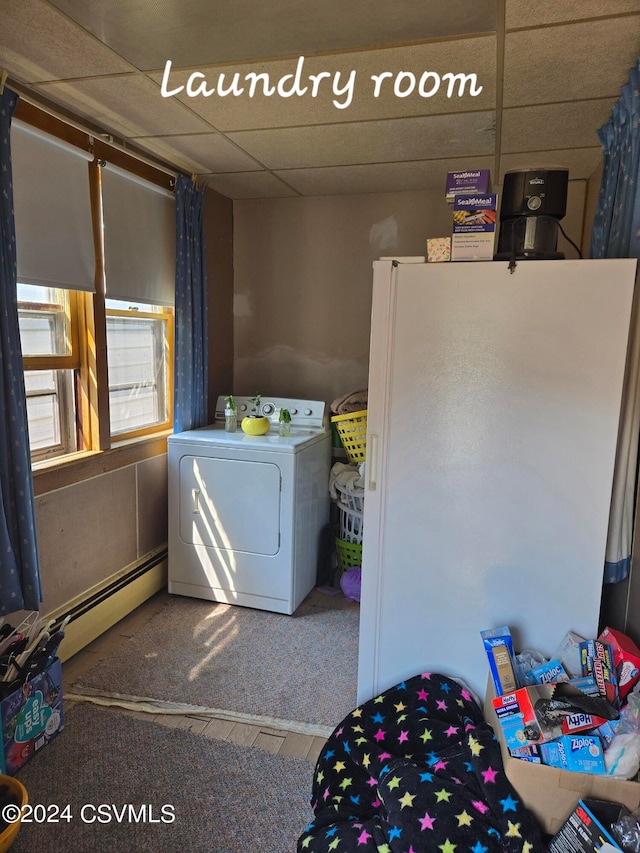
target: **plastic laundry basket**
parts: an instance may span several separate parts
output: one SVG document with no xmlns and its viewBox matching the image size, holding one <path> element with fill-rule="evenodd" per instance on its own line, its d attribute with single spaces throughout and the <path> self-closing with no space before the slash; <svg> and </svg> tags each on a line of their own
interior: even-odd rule
<svg viewBox="0 0 640 853">
<path fill-rule="evenodd" d="M 348 458 L 350 462 L 358 463 L 366 461 L 367 410 L 363 410 L 356 412 L 333 416 L 330 421 L 336 426 Z"/>
<path fill-rule="evenodd" d="M 345 541 L 351 543 L 361 544 L 363 540 L 363 512 L 352 509 L 341 502 L 337 502 L 337 507 L 339 512 L 340 524 L 340 538 Z"/>
<path fill-rule="evenodd" d="M 362 560 L 362 544 L 348 542 L 337 537 L 335 540 L 338 567 L 341 573 L 345 572 L 349 568 L 355 566 L 361 566 Z"/>
<path fill-rule="evenodd" d="M 360 512 L 364 511 L 364 491 L 362 490 L 356 493 L 348 491 L 346 488 L 336 481 L 334 485 L 335 490 L 338 494 L 339 502 L 350 509 Z"/>
</svg>

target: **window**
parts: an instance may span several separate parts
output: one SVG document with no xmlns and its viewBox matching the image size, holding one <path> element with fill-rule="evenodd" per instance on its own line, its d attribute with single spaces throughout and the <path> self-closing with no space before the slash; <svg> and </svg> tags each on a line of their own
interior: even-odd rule
<svg viewBox="0 0 640 853">
<path fill-rule="evenodd" d="M 18 313 L 24 364 L 28 422 L 32 460 L 36 462 L 91 448 L 82 442 L 89 436 L 89 427 L 82 424 L 82 410 L 76 404 L 81 392 L 81 347 L 86 344 L 80 304 L 85 295 L 67 290 L 19 283 L 18 288 Z M 109 381 L 109 417 L 111 437 L 120 440 L 149 434 L 170 427 L 172 418 L 172 391 L 171 368 L 173 353 L 173 310 L 164 307 L 106 299 L 107 362 Z"/>
<path fill-rule="evenodd" d="M 18 283 L 18 312 L 25 371 L 25 383 L 30 442 L 33 461 L 73 452 L 78 449 L 76 409 L 76 379 L 80 364 L 78 348 L 78 294 L 68 290 Z"/>
<path fill-rule="evenodd" d="M 59 122 L 53 135 L 49 116 L 44 131 L 19 120 L 12 121 L 11 136 L 18 281 L 18 311 L 24 369 L 31 456 L 34 463 L 84 451 L 108 450 L 114 442 L 147 436 L 172 428 L 173 313 L 175 269 L 175 199 L 167 176 L 139 165 L 89 136 L 81 138 Z M 118 166 L 101 159 L 107 152 L 119 162 Z"/>
<path fill-rule="evenodd" d="M 131 437 L 170 427 L 171 403 L 170 371 L 173 337 L 172 312 L 165 308 L 148 304 L 123 302 L 119 300 L 106 299 L 107 354 L 108 358 L 110 424 L 112 437 Z"/>
</svg>

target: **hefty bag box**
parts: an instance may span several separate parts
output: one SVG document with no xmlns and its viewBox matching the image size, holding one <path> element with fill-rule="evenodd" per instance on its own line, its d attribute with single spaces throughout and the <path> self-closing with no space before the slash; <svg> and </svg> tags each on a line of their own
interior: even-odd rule
<svg viewBox="0 0 640 853">
<path fill-rule="evenodd" d="M 510 751 L 516 752 L 525 746 L 536 745 L 542 742 L 556 739 L 563 735 L 561 720 L 550 719 L 543 711 L 553 696 L 552 686 L 546 685 L 523 687 L 511 693 L 496 697 L 492 703 L 505 739 Z"/>
<path fill-rule="evenodd" d="M 640 679 L 640 650 L 632 640 L 624 634 L 607 626 L 600 635 L 598 639 L 604 643 L 609 645 L 613 652 L 613 660 L 617 678 L 619 696 L 622 701 Z"/>
<path fill-rule="evenodd" d="M 56 659 L 47 669 L 35 676 L 0 702 L 0 715 L 2 720 L 3 748 L 0 758 L 0 772 L 13 776 L 35 753 L 45 746 L 64 729 L 62 695 L 62 670 L 60 661 Z"/>
<path fill-rule="evenodd" d="M 605 718 L 586 712 L 575 706 L 575 702 L 583 704 L 587 697 L 569 683 L 551 684 L 528 686 L 502 696 L 496 696 L 493 700 L 493 707 L 502 731 L 504 739 L 510 751 L 515 756 L 518 750 L 525 746 L 538 745 L 544 742 L 555 740 L 565 735 L 595 728 L 605 722 Z M 596 697 L 597 707 L 601 707 L 600 697 Z"/>
</svg>

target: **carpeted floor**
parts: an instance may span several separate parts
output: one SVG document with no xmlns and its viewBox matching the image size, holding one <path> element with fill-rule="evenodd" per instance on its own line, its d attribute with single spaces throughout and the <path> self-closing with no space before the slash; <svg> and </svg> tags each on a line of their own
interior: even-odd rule
<svg viewBox="0 0 640 853">
<path fill-rule="evenodd" d="M 309 799 L 314 766 L 304 760 L 275 756 L 254 747 L 242 747 L 82 703 L 66 713 L 65 730 L 20 771 L 18 777 L 28 790 L 30 804 L 47 807 L 33 813 L 54 816 L 53 807 L 70 804 L 70 818 L 55 823 L 37 822 L 23 825 L 11 853 L 78 851 L 84 853 L 122 851 L 175 853 L 294 853 L 299 835 L 311 818 Z"/>
<path fill-rule="evenodd" d="M 73 694 L 94 691 L 180 703 L 256 716 L 272 721 L 296 721 L 333 729 L 356 705 L 356 695 L 359 617 L 357 610 L 330 609 L 304 604 L 291 616 L 188 598 L 173 596 L 162 609 L 133 637 L 73 685 Z"/>
</svg>

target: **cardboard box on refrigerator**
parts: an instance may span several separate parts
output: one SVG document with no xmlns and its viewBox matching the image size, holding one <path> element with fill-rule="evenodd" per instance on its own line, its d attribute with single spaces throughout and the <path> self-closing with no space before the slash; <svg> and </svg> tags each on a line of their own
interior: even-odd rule
<svg viewBox="0 0 640 853">
<path fill-rule="evenodd" d="M 493 682 L 489 677 L 484 709 L 485 718 L 492 727 L 500 744 L 506 774 L 524 804 L 535 817 L 545 833 L 555 835 L 581 800 L 586 798 L 622 804 L 634 812 L 640 805 L 640 782 L 620 780 L 611 777 L 567 771 L 511 757 L 493 706 L 494 691 Z"/>
<path fill-rule="evenodd" d="M 0 772 L 13 776 L 38 751 L 45 746 L 64 729 L 62 698 L 62 670 L 60 660 L 56 659 L 47 669 L 35 676 L 0 702 L 0 714 L 2 721 L 3 748 L 0 757 Z"/>
<path fill-rule="evenodd" d="M 467 196 L 455 195 L 453 203 L 453 218 L 451 248 L 451 261 L 470 261 L 493 260 L 496 229 L 497 203 L 497 194 L 478 195 Z"/>
<path fill-rule="evenodd" d="M 490 169 L 474 169 L 447 173 L 445 195 L 447 202 L 452 203 L 456 195 L 462 195 L 485 194 L 490 191 Z"/>
</svg>

